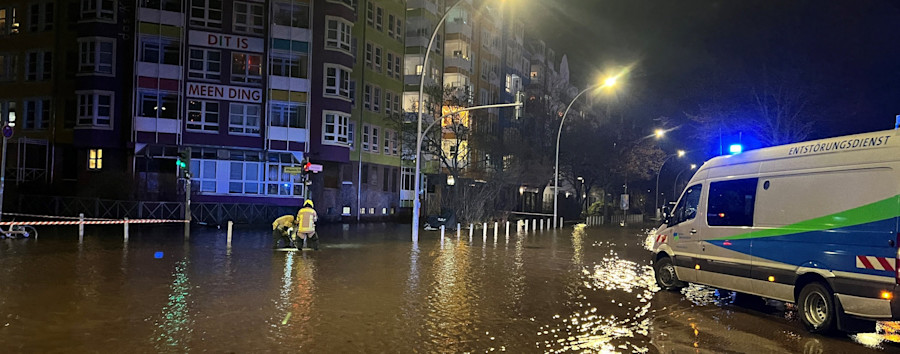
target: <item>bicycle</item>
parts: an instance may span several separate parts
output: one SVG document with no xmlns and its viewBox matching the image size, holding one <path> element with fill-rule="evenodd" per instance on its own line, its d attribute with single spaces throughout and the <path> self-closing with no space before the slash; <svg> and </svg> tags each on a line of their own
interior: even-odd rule
<svg viewBox="0 0 900 354">
<path fill-rule="evenodd" d="M 10 225 L 8 229 L 4 230 L 0 225 L 0 239 L 7 238 L 15 239 L 32 237 L 37 238 L 38 234 L 37 230 L 33 226 L 27 225 Z"/>
</svg>

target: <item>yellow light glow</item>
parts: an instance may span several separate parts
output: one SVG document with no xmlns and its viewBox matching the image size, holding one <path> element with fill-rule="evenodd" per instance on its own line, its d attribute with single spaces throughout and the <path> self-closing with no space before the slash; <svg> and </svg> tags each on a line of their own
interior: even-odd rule
<svg viewBox="0 0 900 354">
<path fill-rule="evenodd" d="M 695 267 L 696 270 L 699 270 L 700 269 L 700 265 L 698 264 L 696 264 Z"/>
<path fill-rule="evenodd" d="M 464 111 L 449 115 L 450 113 L 455 112 L 463 108 L 458 106 L 442 106 L 442 115 L 448 115 L 442 119 L 441 124 L 442 127 L 449 127 L 456 123 L 460 124 L 466 127 L 469 127 L 469 111 Z"/>
<path fill-rule="evenodd" d="M 610 87 L 614 86 L 617 82 L 617 77 L 609 77 L 604 80 L 604 82 L 603 86 L 606 87 Z"/>
<path fill-rule="evenodd" d="M 682 157 L 687 153 L 683 150 L 678 150 L 677 153 L 678 157 Z"/>
<path fill-rule="evenodd" d="M 654 131 L 654 135 L 658 138 L 662 138 L 665 134 L 665 130 L 661 129 L 657 129 Z"/>
<path fill-rule="evenodd" d="M 774 276 L 769 276 L 768 279 L 768 281 L 772 282 L 776 281 L 775 280 Z"/>
<path fill-rule="evenodd" d="M 893 297 L 893 293 L 888 291 L 882 291 L 881 294 L 881 298 L 887 300 L 891 300 Z"/>
</svg>

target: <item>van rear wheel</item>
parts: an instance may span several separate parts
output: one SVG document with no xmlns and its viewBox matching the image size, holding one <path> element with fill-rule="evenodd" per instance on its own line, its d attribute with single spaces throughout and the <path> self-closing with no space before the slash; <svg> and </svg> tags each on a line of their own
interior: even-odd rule
<svg viewBox="0 0 900 354">
<path fill-rule="evenodd" d="M 686 284 L 678 279 L 674 265 L 669 257 L 663 257 L 656 261 L 654 265 L 655 278 L 657 283 L 662 289 L 669 290 L 678 290 L 684 287 Z"/>
<path fill-rule="evenodd" d="M 836 317 L 836 309 L 833 294 L 827 287 L 817 281 L 804 286 L 799 295 L 797 303 L 798 307 L 798 311 L 802 322 L 808 331 L 815 333 L 827 333 L 835 331 Z"/>
</svg>

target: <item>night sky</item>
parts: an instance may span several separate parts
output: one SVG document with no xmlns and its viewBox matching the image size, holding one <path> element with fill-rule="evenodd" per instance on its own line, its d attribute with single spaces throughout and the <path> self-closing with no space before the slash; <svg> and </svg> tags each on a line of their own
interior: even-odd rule
<svg viewBox="0 0 900 354">
<path fill-rule="evenodd" d="M 543 39 L 560 54 L 567 54 L 574 84 L 583 87 L 598 72 L 610 66 L 636 64 L 621 94 L 628 103 L 621 114 L 626 117 L 670 117 L 675 124 L 685 120 L 684 112 L 696 112 L 700 107 L 714 104 L 733 107 L 745 104 L 749 89 L 760 82 L 763 72 L 779 72 L 795 79 L 797 90 L 809 99 L 812 116 L 817 123 L 810 139 L 892 128 L 900 107 L 900 1 L 875 0 L 855 1 L 753 1 L 539 0 L 516 0 L 530 9 L 526 22 L 529 35 Z M 684 132 L 681 141 L 690 140 L 688 132 Z"/>
</svg>

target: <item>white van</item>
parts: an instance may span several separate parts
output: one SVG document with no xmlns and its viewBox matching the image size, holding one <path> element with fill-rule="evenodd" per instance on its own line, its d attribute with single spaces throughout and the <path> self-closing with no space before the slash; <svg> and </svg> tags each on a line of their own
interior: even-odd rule
<svg viewBox="0 0 900 354">
<path fill-rule="evenodd" d="M 876 320 L 900 320 L 900 274 L 898 270 L 900 235 L 900 131 L 888 130 L 773 147 L 713 158 L 704 164 L 691 179 L 672 212 L 654 235 L 653 259 L 657 282 L 663 289 L 674 290 L 690 282 L 797 304 L 802 323 L 812 332 L 872 332 Z"/>
</svg>

